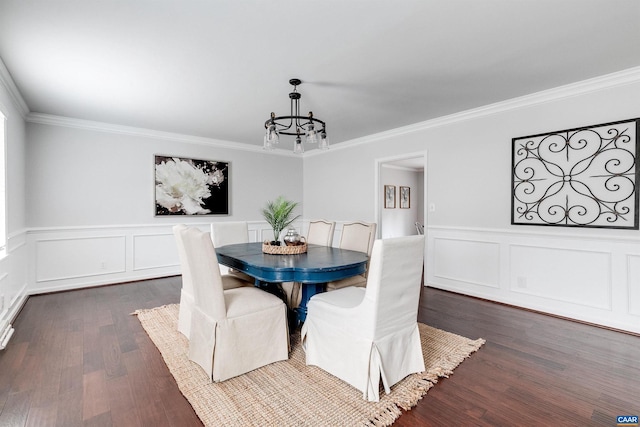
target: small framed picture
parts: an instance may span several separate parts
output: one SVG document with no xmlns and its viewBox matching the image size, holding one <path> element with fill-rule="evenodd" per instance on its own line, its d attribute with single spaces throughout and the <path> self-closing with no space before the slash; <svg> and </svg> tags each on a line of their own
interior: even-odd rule
<svg viewBox="0 0 640 427">
<path fill-rule="evenodd" d="M 384 208 L 388 209 L 392 209 L 396 208 L 396 186 L 392 185 L 384 185 Z"/>
<path fill-rule="evenodd" d="M 409 209 L 410 207 L 410 187 L 404 186 L 400 186 L 399 188 L 400 206 L 398 206 L 402 209 Z"/>
</svg>

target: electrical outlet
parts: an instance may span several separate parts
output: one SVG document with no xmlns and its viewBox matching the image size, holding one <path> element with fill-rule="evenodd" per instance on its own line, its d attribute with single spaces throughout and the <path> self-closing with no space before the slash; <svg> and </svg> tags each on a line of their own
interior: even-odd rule
<svg viewBox="0 0 640 427">
<path fill-rule="evenodd" d="M 106 261 L 101 261 L 101 270 L 106 270 L 107 264 L 106 266 Z"/>
<path fill-rule="evenodd" d="M 526 277 L 520 276 L 518 277 L 517 278 L 517 287 L 520 288 L 527 288 L 527 281 Z"/>
<path fill-rule="evenodd" d="M 5 301 L 5 297 L 3 293 L 1 296 L 0 294 L 0 312 L 2 312 L 4 311 Z"/>
</svg>

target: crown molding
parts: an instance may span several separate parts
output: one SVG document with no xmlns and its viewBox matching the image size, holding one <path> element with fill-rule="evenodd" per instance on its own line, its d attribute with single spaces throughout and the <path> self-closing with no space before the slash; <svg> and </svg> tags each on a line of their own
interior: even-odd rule
<svg viewBox="0 0 640 427">
<path fill-rule="evenodd" d="M 640 82 L 640 66 L 581 81 L 503 101 L 468 110 L 405 126 L 347 141 L 331 146 L 331 150 L 347 149 L 356 146 L 370 143 L 412 133 L 496 114 L 508 111 L 560 100 L 611 88 Z M 324 154 L 315 150 L 304 154 L 305 157 Z"/>
<path fill-rule="evenodd" d="M 223 148 L 267 154 L 291 157 L 296 156 L 287 150 L 279 149 L 268 151 L 264 151 L 261 146 L 243 143 L 189 135 L 114 124 L 59 116 L 39 113 L 29 113 L 26 118 L 26 122 L 33 123 L 64 127 L 134 136 L 165 140 Z"/>
<path fill-rule="evenodd" d="M 416 132 L 501 113 L 508 111 L 560 100 L 601 90 L 640 82 L 640 66 L 628 69 L 511 99 L 405 126 L 332 145 L 330 151 L 336 151 Z M 303 158 L 326 154 L 324 150 L 312 150 L 296 156 L 289 150 L 279 149 L 264 151 L 260 146 L 249 144 L 154 130 L 38 113 L 30 113 L 27 106 L 1 60 L 0 61 L 0 81 L 5 85 L 25 116 L 27 122 L 113 133 L 190 143 L 274 155 Z"/>
<path fill-rule="evenodd" d="M 29 113 L 30 109 L 24 100 L 13 79 L 9 71 L 6 67 L 1 57 L 0 60 L 0 82 L 7 90 L 15 106 L 21 115 L 24 120 Z"/>
</svg>

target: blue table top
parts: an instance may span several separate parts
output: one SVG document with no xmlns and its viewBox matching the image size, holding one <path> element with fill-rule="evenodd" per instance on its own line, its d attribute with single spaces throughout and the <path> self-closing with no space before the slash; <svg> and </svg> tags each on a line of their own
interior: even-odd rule
<svg viewBox="0 0 640 427">
<path fill-rule="evenodd" d="M 262 253 L 262 243 L 255 242 L 222 246 L 216 249 L 217 256 L 219 263 L 244 272 L 262 281 L 276 283 L 283 282 L 318 283 L 324 283 L 365 273 L 368 257 L 365 253 L 326 246 L 308 245 L 307 253 L 295 255 L 274 255 Z"/>
</svg>

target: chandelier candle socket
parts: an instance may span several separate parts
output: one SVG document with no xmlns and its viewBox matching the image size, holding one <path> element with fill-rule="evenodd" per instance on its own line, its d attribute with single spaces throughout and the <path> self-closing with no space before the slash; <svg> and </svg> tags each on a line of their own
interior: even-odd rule
<svg viewBox="0 0 640 427">
<path fill-rule="evenodd" d="M 301 116 L 299 102 L 301 95 L 297 90 L 297 86 L 301 84 L 301 80 L 297 79 L 290 79 L 289 83 L 294 86 L 293 92 L 289 93 L 290 103 L 290 115 L 286 116 L 276 116 L 274 112 L 271 112 L 271 118 L 265 122 L 266 132 L 264 138 L 264 142 L 263 149 L 272 151 L 279 142 L 280 135 L 290 135 L 295 136 L 294 153 L 299 154 L 304 153 L 304 147 L 302 143 L 303 134 L 305 142 L 311 144 L 318 144 L 319 149 L 323 150 L 327 150 L 329 146 L 326 133 L 326 126 L 325 122 L 314 117 L 312 112 L 310 111 L 307 116 Z M 316 125 L 321 125 L 320 131 L 316 130 Z"/>
</svg>

